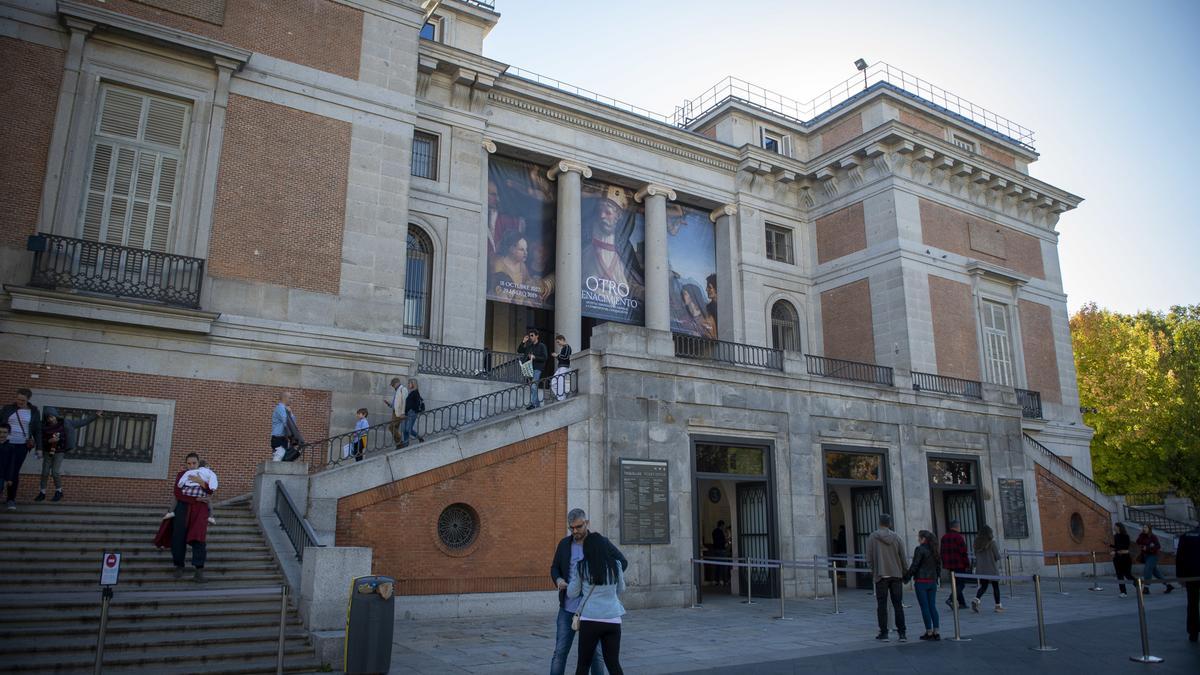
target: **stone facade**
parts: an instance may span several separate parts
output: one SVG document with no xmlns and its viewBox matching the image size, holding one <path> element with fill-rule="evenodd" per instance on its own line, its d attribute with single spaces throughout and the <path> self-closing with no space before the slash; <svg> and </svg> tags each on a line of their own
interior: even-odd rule
<svg viewBox="0 0 1200 675">
<path fill-rule="evenodd" d="M 183 453 L 207 448 L 229 497 L 250 489 L 253 465 L 267 457 L 270 410 L 280 391 L 294 391 L 302 429 L 311 437 L 349 430 L 359 406 L 384 422 L 388 379 L 420 372 L 420 343 L 511 351 L 527 324 L 571 336 L 580 379 L 579 398 L 433 439 L 412 449 L 313 474 L 300 501 L 319 535 L 339 545 L 372 547 L 375 570 L 402 577 L 401 593 L 425 598 L 424 613 L 453 595 L 542 593 L 548 556 L 570 506 L 586 507 L 597 530 L 615 535 L 621 528 L 620 460 L 661 459 L 670 467 L 669 544 L 628 544 L 632 605 L 680 604 L 693 592 L 690 560 L 703 549 L 695 444 L 713 443 L 762 449 L 772 555 L 802 559 L 829 552 L 842 488 L 826 479 L 828 452 L 878 457 L 878 504 L 891 510 L 905 539 L 945 521 L 956 491 L 969 493 L 982 522 L 1000 523 L 999 479 L 1023 479 L 1029 504 L 1029 537 L 999 536 L 1026 549 L 1060 545 L 1063 522 L 1038 509 L 1046 481 L 1021 436 L 1034 436 L 1087 473 L 1089 432 L 1080 419 L 1055 223 L 1081 199 L 1030 176 L 1031 145 L 879 84 L 812 120 L 793 119 L 733 97 L 684 124 L 667 123 L 507 73 L 508 66 L 482 56 L 482 43 L 500 17 L 481 3 L 446 0 L 438 7 L 437 40 L 420 39 L 421 4 L 413 0 L 229 0 L 225 3 L 10 0 L 0 50 L 17 68 L 0 143 L 17 191 L 5 198 L 14 223 L 0 239 L 0 350 L 10 358 L 0 385 L 33 387 L 36 402 L 75 401 L 161 412 L 153 460 L 122 479 L 109 467 L 79 464 L 67 472 L 88 498 L 159 502 Z M 88 193 L 114 190 L 89 184 L 104 93 L 114 86 L 186 107 L 166 252 L 205 263 L 199 307 L 144 302 L 67 284 L 32 286 L 29 233 L 79 239 Z M 558 313 L 488 301 L 488 166 L 497 156 L 529 162 L 555 196 Z M 584 178 L 623 187 L 645 213 L 645 326 L 582 324 L 577 316 Z M 772 353 L 772 368 L 677 357 L 671 334 L 667 214 L 684 205 L 713 226 L 719 338 L 767 351 L 777 345 L 771 310 L 781 301 L 795 309 L 795 348 Z M 430 529 L 446 503 L 470 504 L 486 527 L 474 548 L 450 553 L 435 546 Z M 429 408 L 495 390 L 502 384 L 421 376 Z M 913 386 L 915 373 L 974 381 L 969 395 Z M 825 373 L 807 355 L 854 361 L 866 380 Z M 767 226 L 786 234 L 793 256 L 767 255 Z M 1041 392 L 1041 416 L 1022 417 L 1017 389 Z M 938 462 L 958 464 L 958 485 L 930 478 Z M 413 171 L 414 133 L 420 131 L 429 171 Z M 805 576 L 785 573 L 779 588 L 795 594 Z M 1008 379 L 993 377 L 989 359 L 1006 364 Z"/>
</svg>

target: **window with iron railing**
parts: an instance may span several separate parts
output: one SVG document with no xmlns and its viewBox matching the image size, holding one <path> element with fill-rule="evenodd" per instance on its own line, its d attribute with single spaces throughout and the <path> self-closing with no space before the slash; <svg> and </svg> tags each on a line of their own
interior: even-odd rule
<svg viewBox="0 0 1200 675">
<path fill-rule="evenodd" d="M 154 444 L 158 415 L 139 413 L 106 411 L 103 416 L 75 431 L 74 445 L 69 454 L 71 459 L 82 459 L 120 462 L 149 463 L 153 462 Z M 78 421 L 94 415 L 96 411 L 63 407 L 58 410 L 65 420 Z"/>
<path fill-rule="evenodd" d="M 425 132 L 416 131 L 413 136 L 411 159 L 411 175 L 436 181 L 438 177 L 439 136 Z"/>
<path fill-rule="evenodd" d="M 406 336 L 419 337 L 429 337 L 433 258 L 433 247 L 431 239 L 418 226 L 410 225 L 408 230 L 407 247 L 404 322 L 403 331 Z"/>
<path fill-rule="evenodd" d="M 799 320 L 797 312 L 790 302 L 783 300 L 778 300 L 771 308 L 771 325 L 772 345 L 775 349 L 785 351 L 801 351 Z"/>
</svg>

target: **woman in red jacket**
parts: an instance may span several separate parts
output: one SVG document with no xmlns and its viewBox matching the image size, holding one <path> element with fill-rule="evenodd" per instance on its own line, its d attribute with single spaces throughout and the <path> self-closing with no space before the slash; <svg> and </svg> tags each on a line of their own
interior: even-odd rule
<svg viewBox="0 0 1200 675">
<path fill-rule="evenodd" d="M 186 468 L 177 474 L 174 483 L 175 504 L 174 517 L 163 519 L 154 543 L 157 548 L 171 547 L 174 569 L 174 578 L 183 578 L 187 545 L 192 546 L 192 563 L 195 570 L 193 580 L 199 583 L 207 582 L 204 573 L 206 557 L 206 535 L 210 511 L 209 499 L 214 490 L 204 479 L 192 473 L 181 488 L 180 480 L 186 472 L 199 468 L 199 455 L 193 452 L 186 455 Z"/>
<path fill-rule="evenodd" d="M 1152 527 L 1148 524 L 1144 524 L 1143 528 L 1136 541 L 1140 549 L 1140 560 L 1144 563 L 1143 582 L 1149 582 L 1155 577 L 1164 581 L 1162 573 L 1157 570 L 1158 555 L 1161 549 L 1159 538 L 1152 532 Z M 1170 593 L 1173 589 L 1172 584 L 1167 584 L 1164 593 Z M 1149 594 L 1149 586 L 1143 586 L 1143 594 Z"/>
</svg>

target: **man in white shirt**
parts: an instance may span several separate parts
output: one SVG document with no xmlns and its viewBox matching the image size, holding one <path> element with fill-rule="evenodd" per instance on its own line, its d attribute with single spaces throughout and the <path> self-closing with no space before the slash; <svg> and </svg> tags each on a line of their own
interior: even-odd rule
<svg viewBox="0 0 1200 675">
<path fill-rule="evenodd" d="M 392 411 L 392 419 L 388 426 L 388 430 L 393 436 L 394 442 L 397 449 L 401 448 L 403 444 L 402 430 L 402 425 L 404 418 L 404 403 L 406 392 L 402 386 L 402 379 L 398 377 L 394 377 L 389 383 L 393 390 L 393 395 L 390 401 L 385 398 L 384 403 L 390 407 Z"/>
<path fill-rule="evenodd" d="M 0 479 L 6 483 L 6 509 L 16 510 L 16 496 L 19 483 L 21 467 L 29 451 L 38 449 L 41 433 L 41 421 L 39 409 L 28 402 L 33 394 L 28 388 L 17 389 L 15 402 L 0 408 L 0 421 L 9 424 L 9 433 L 5 443 L 0 444 Z"/>
</svg>

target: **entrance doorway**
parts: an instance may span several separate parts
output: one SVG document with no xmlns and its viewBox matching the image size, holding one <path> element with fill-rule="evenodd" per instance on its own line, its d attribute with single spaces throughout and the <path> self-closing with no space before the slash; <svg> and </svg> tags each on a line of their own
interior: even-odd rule
<svg viewBox="0 0 1200 675">
<path fill-rule="evenodd" d="M 935 532 L 942 534 L 948 530 L 950 521 L 957 520 L 969 551 L 973 551 L 974 541 L 980 526 L 984 523 L 981 497 L 979 493 L 977 460 L 970 458 L 944 457 L 931 457 L 928 462 L 932 509 Z"/>
<path fill-rule="evenodd" d="M 890 511 L 890 501 L 887 481 L 885 455 L 879 452 L 866 449 L 841 446 L 824 446 L 824 481 L 829 506 L 827 529 L 829 540 L 828 550 L 833 554 L 844 553 L 852 556 L 865 555 L 867 541 L 870 535 L 878 526 L 879 515 Z M 873 588 L 873 583 L 869 573 L 853 573 L 851 580 L 839 575 L 839 584 L 860 588 Z"/>
<path fill-rule="evenodd" d="M 694 438 L 692 443 L 695 527 L 695 557 L 709 559 L 776 558 L 778 551 L 770 446 L 730 444 L 726 441 L 709 441 Z M 703 585 L 703 594 L 724 593 L 744 596 L 747 583 L 753 596 L 764 598 L 777 597 L 779 580 L 777 570 L 737 568 L 734 574 L 727 568 L 706 565 L 704 571 L 695 573 L 695 583 Z"/>
</svg>

